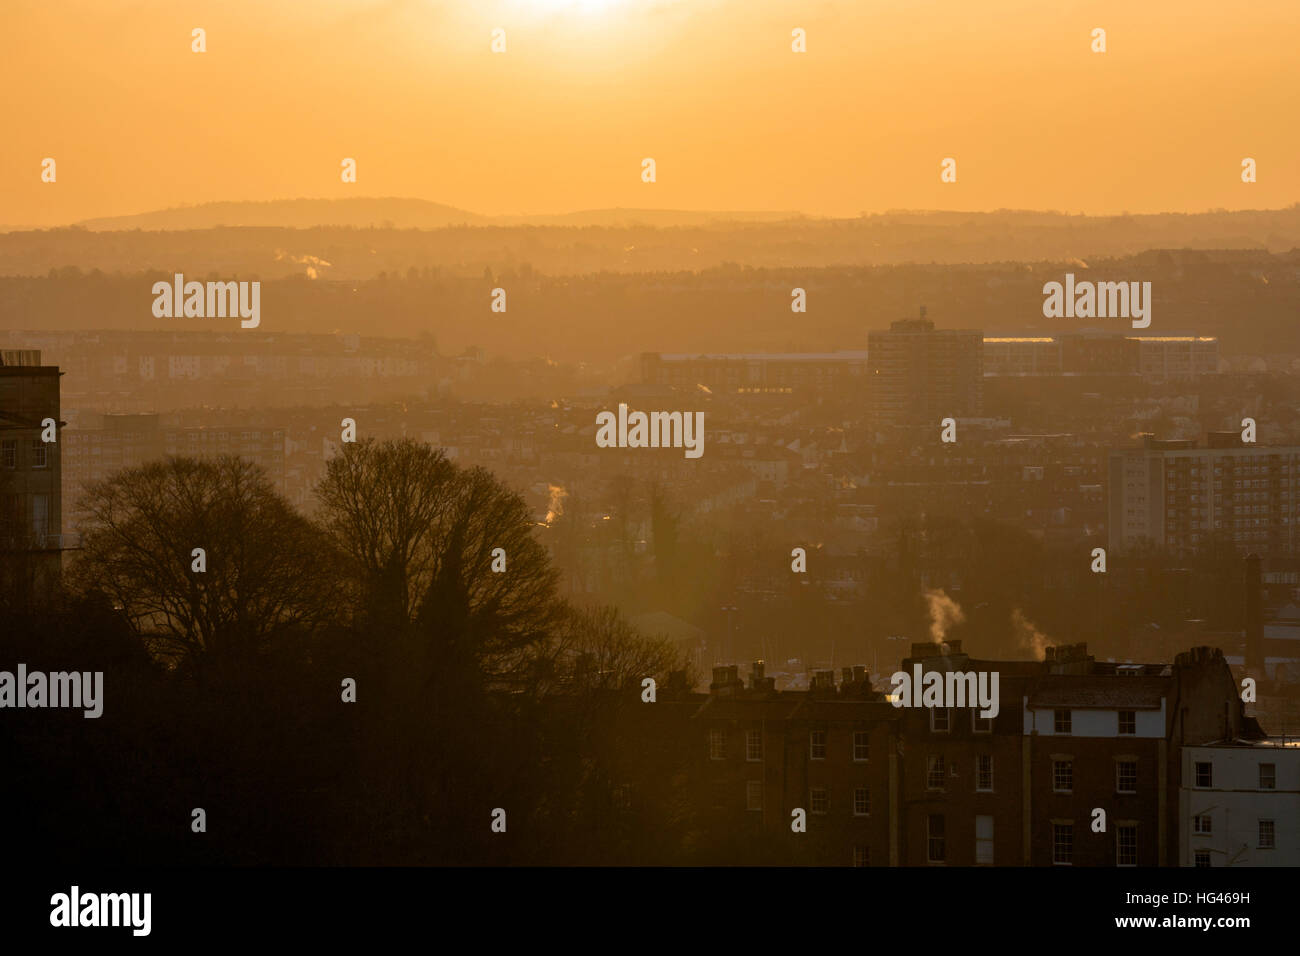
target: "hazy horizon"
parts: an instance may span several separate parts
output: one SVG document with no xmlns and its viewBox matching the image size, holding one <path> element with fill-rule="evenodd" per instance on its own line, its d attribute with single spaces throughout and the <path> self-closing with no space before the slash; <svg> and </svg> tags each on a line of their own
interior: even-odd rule
<svg viewBox="0 0 1300 956">
<path fill-rule="evenodd" d="M 488 0 L 472 5 L 402 0 L 324 0 L 305 20 L 295 5 L 271 3 L 250 11 L 202 1 L 185 8 L 144 0 L 128 14 L 81 0 L 47 3 L 19 0 L 10 6 L 0 76 L 18 118 L 1 161 L 7 227 L 39 228 L 217 201 L 266 201 L 295 194 L 348 199 L 355 193 L 446 201 L 484 216 L 544 217 L 565 210 L 798 210 L 807 216 L 841 218 L 896 209 L 1045 210 L 1101 215 L 1283 208 L 1299 200 L 1300 131 L 1274 118 L 1296 114 L 1297 91 L 1276 81 L 1293 57 L 1293 3 L 1265 0 L 1241 17 L 1224 19 L 1213 2 L 1042 6 L 1002 0 L 976 8 L 951 0 L 862 6 L 834 1 L 797 9 L 768 0 Z M 940 161 L 957 159 L 957 182 L 940 183 Z M 1241 182 L 1242 158 L 1258 162 L 1258 182 Z M 357 182 L 340 182 L 342 159 L 357 160 Z M 791 53 L 791 30 L 806 30 L 807 53 Z M 1092 29 L 1107 30 L 1106 53 L 1090 50 Z M 40 181 L 46 156 L 59 164 L 56 183 Z M 644 157 L 657 160 L 657 181 L 641 182 Z M 191 52 L 191 30 L 206 30 L 206 52 Z M 506 52 L 491 52 L 492 30 L 505 30 Z"/>
<path fill-rule="evenodd" d="M 458 204 L 410 196 L 357 195 L 344 197 L 302 196 L 273 199 L 220 199 L 155 208 L 42 225 L 27 223 L 0 223 L 0 232 L 70 229 L 79 227 L 107 231 L 145 228 L 134 221 L 227 208 L 246 212 L 254 208 L 317 204 L 341 209 L 348 204 L 379 203 L 406 204 L 444 212 L 449 220 L 446 224 L 397 226 L 401 228 L 445 228 L 449 225 L 484 226 L 551 226 L 632 223 L 654 227 L 713 222 L 720 223 L 854 220 L 890 216 L 994 216 L 999 215 L 1098 220 L 1170 216 L 1206 216 L 1239 213 L 1280 213 L 1300 206 L 1300 200 L 1276 207 L 1208 208 L 1196 210 L 1155 210 L 1144 212 L 1088 213 L 1049 208 L 1001 208 L 977 209 L 891 207 L 849 215 L 817 214 L 797 209 L 724 209 L 641 205 L 579 208 L 526 213 L 516 212 L 486 214 Z M 161 226 L 149 231 L 202 229 L 217 226 L 252 226 L 258 223 L 225 221 L 208 225 Z M 327 227 L 346 223 L 333 220 L 323 220 L 305 226 L 272 223 L 283 228 Z M 660 222 L 637 220 L 635 216 L 658 218 Z M 461 222 L 449 221 L 460 215 L 467 217 Z M 598 218 L 608 219 L 608 223 L 594 221 Z"/>
</svg>

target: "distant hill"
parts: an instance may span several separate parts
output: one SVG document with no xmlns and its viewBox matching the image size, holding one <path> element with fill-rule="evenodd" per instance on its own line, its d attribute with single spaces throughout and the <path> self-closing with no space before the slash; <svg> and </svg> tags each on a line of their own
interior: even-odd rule
<svg viewBox="0 0 1300 956">
<path fill-rule="evenodd" d="M 578 211 L 565 214 L 491 217 L 489 221 L 492 225 L 510 226 L 523 225 L 584 227 L 593 226 L 617 228 L 648 226 L 660 228 L 691 227 L 730 223 L 776 223 L 809 218 L 796 211 L 705 211 L 614 208 Z"/>
<path fill-rule="evenodd" d="M 218 202 L 128 215 L 87 220 L 75 225 L 94 231 L 125 231 L 129 230 L 172 231 L 233 227 L 269 227 L 307 229 L 321 227 L 432 229 L 469 225 L 522 226 L 595 226 L 618 227 L 641 225 L 660 227 L 698 226 L 716 222 L 777 222 L 801 217 L 795 212 L 706 211 L 643 209 L 596 209 L 557 214 L 486 216 L 443 204 L 415 199 L 393 198 L 356 198 L 352 199 L 300 199 L 259 202 Z"/>
<path fill-rule="evenodd" d="M 189 230 L 219 227 L 271 227 L 307 229 L 322 226 L 413 228 L 427 229 L 486 223 L 486 217 L 447 205 L 422 200 L 394 198 L 356 198 L 352 199 L 300 199 L 259 202 L 217 202 L 123 216 L 92 219 L 76 224 L 92 231 L 149 230 Z"/>
<path fill-rule="evenodd" d="M 1300 202 L 1281 209 L 1099 216 L 1043 211 L 1002 209 L 983 212 L 896 210 L 840 219 L 813 217 L 794 211 L 635 209 L 595 209 L 553 214 L 518 214 L 490 216 L 427 200 L 391 197 L 371 198 L 217 202 L 122 216 L 91 219 L 73 225 L 91 231 L 184 231 L 226 228 L 324 229 L 339 228 L 435 230 L 462 226 L 675 229 L 725 226 L 729 224 L 799 225 L 837 229 L 848 226 L 873 232 L 872 239 L 889 248 L 913 241 L 956 238 L 999 241 L 1032 233 L 1057 243 L 1063 238 L 1092 240 L 1090 249 L 1076 250 L 1078 254 L 1117 254 L 1148 248 L 1290 248 L 1300 234 Z M 20 226 L 0 226 L 0 233 L 26 231 Z"/>
</svg>

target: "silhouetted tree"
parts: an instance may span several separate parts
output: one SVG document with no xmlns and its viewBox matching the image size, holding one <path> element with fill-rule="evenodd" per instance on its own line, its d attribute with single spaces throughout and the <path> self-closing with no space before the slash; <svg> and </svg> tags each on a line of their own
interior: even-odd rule
<svg viewBox="0 0 1300 956">
<path fill-rule="evenodd" d="M 550 658 L 554 663 L 551 672 L 560 680 L 579 690 L 634 690 L 639 694 L 642 680 L 652 676 L 662 685 L 673 670 L 686 670 L 687 657 L 665 639 L 645 636 L 621 616 L 617 608 L 600 606 L 589 608 L 567 608 L 549 650 Z"/>
<path fill-rule="evenodd" d="M 356 623 L 353 669 L 371 702 L 361 715 L 358 802 L 378 808 L 370 840 L 385 861 L 492 862 L 505 845 L 491 839 L 482 814 L 514 795 L 516 813 L 528 794 L 538 794 L 538 723 L 521 714 L 519 696 L 501 691 L 537 688 L 552 633 L 564 613 L 546 550 L 534 539 L 535 520 L 524 500 L 483 469 L 458 469 L 434 448 L 409 440 L 355 443 L 331 461 L 317 492 L 321 521 L 364 599 Z"/>
<path fill-rule="evenodd" d="M 346 445 L 342 453 L 329 461 L 325 477 L 314 491 L 321 506 L 320 519 L 338 551 L 345 556 L 361 592 L 364 614 L 373 621 L 391 624 L 408 621 L 432 579 L 439 526 L 453 498 L 452 483 L 457 471 L 440 449 L 408 439 L 381 442 L 371 439 Z"/>
<path fill-rule="evenodd" d="M 547 835 L 537 848 L 537 863 L 641 863 L 673 856 L 688 817 L 683 780 L 691 755 L 679 745 L 681 728 L 673 722 L 691 713 L 670 706 L 675 691 L 690 686 L 684 658 L 669 641 L 642 635 L 612 607 L 567 608 L 548 648 L 551 681 L 540 682 L 541 695 L 531 698 L 517 694 L 522 732 L 531 750 L 543 758 L 528 763 L 529 770 L 513 782 L 511 793 L 529 808 L 529 829 Z M 645 678 L 655 678 L 659 703 L 652 707 L 643 701 Z"/>
<path fill-rule="evenodd" d="M 281 637 L 301 635 L 337 618 L 338 579 L 331 573 L 330 550 L 324 536 L 279 496 L 259 466 L 230 456 L 212 459 L 172 458 L 121 471 L 89 487 L 80 505 L 88 517 L 83 526 L 83 549 L 71 567 L 69 576 L 82 591 L 104 593 L 156 655 L 197 670 L 247 661 Z M 194 571 L 196 548 L 203 548 L 207 570 Z"/>
<path fill-rule="evenodd" d="M 440 452 L 410 440 L 356 443 L 330 462 L 317 494 L 322 507 L 320 519 L 360 580 L 369 617 L 406 636 L 406 664 L 424 677 L 469 682 L 482 689 L 499 682 L 523 679 L 534 653 L 559 619 L 561 605 L 556 593 L 557 573 L 551 566 L 546 551 L 533 536 L 535 522 L 525 501 L 484 469 L 457 469 Z"/>
</svg>

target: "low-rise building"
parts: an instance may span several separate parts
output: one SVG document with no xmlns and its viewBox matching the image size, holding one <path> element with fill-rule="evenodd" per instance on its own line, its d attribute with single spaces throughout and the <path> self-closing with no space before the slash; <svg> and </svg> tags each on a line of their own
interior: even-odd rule
<svg viewBox="0 0 1300 956">
<path fill-rule="evenodd" d="M 1230 739 L 1184 749 L 1181 756 L 1182 784 L 1179 790 L 1179 859 L 1183 866 L 1210 867 L 1239 866 L 1300 866 L 1300 737 L 1272 737 L 1264 739 Z"/>
</svg>

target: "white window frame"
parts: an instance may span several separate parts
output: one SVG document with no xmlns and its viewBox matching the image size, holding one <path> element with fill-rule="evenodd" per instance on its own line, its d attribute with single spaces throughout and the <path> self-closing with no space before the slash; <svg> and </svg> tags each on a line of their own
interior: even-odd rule
<svg viewBox="0 0 1300 956">
<path fill-rule="evenodd" d="M 829 790 L 825 787 L 811 787 L 809 793 L 809 811 L 811 815 L 824 816 L 829 812 Z M 821 809 L 817 809 L 819 801 L 821 804 Z"/>
<path fill-rule="evenodd" d="M 825 760 L 827 747 L 827 732 L 823 730 L 813 730 L 809 732 L 809 760 Z"/>
<path fill-rule="evenodd" d="M 926 790 L 932 792 L 946 790 L 947 768 L 946 761 L 943 754 L 928 754 L 926 762 Z M 936 786 L 932 783 L 936 778 L 936 773 L 940 784 Z"/>
<path fill-rule="evenodd" d="M 1055 708 L 1053 712 L 1053 731 L 1054 735 L 1072 735 L 1072 711 L 1067 708 Z M 1059 729 L 1063 723 L 1066 729 Z"/>
<path fill-rule="evenodd" d="M 1115 762 L 1115 781 L 1116 793 L 1129 795 L 1137 793 L 1137 759 L 1126 758 L 1124 759 L 1117 759 Z M 1122 789 L 1121 772 L 1121 767 L 1132 765 L 1133 773 L 1132 789 Z"/>
<path fill-rule="evenodd" d="M 1052 823 L 1052 855 L 1053 865 L 1062 866 L 1073 866 L 1073 822 Z M 1069 859 L 1063 861 L 1058 859 L 1058 851 L 1057 828 L 1062 827 L 1067 828 L 1070 836 L 1069 845 L 1070 848 Z"/>
<path fill-rule="evenodd" d="M 866 787 L 856 787 L 853 792 L 853 815 L 861 817 L 870 816 L 870 790 Z M 860 810 L 859 795 L 865 794 L 866 798 L 865 804 L 866 810 Z"/>
<path fill-rule="evenodd" d="M 1274 819 L 1268 818 L 1262 818 L 1257 821 L 1257 849 L 1275 849 L 1277 845 L 1276 834 L 1276 823 Z M 1264 829 L 1266 824 L 1268 828 L 1268 842 L 1265 844 L 1264 835 Z"/>
<path fill-rule="evenodd" d="M 927 819 L 927 862 L 931 864 L 946 864 L 946 821 L 943 814 L 928 814 Z M 943 853 L 938 859 L 932 855 L 935 838 L 932 827 L 935 818 L 940 820 L 943 832 L 937 839 L 941 841 Z"/>
<path fill-rule="evenodd" d="M 861 730 L 855 730 L 853 733 L 852 745 L 853 749 L 852 754 L 852 758 L 854 762 L 865 762 L 869 761 L 870 753 L 870 738 L 869 731 Z M 863 739 L 862 749 L 866 755 L 859 757 L 859 737 Z"/>
<path fill-rule="evenodd" d="M 1194 786 L 1199 789 L 1213 789 L 1213 765 L 1212 761 L 1194 761 L 1193 772 L 1193 776 Z M 1200 781 L 1200 768 L 1203 766 L 1208 768 L 1208 780 L 1203 785 Z"/>
<path fill-rule="evenodd" d="M 725 730 L 718 728 L 711 728 L 710 731 L 709 743 L 711 760 L 719 761 L 727 759 L 727 736 Z"/>
<path fill-rule="evenodd" d="M 1116 826 L 1116 866 L 1121 867 L 1137 867 L 1138 852 L 1137 837 L 1137 823 L 1123 823 Z M 1122 839 L 1125 832 L 1132 832 L 1132 863 L 1122 862 Z"/>
</svg>

